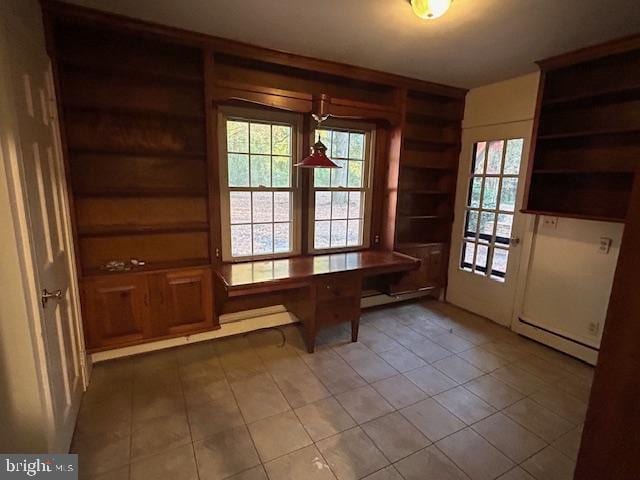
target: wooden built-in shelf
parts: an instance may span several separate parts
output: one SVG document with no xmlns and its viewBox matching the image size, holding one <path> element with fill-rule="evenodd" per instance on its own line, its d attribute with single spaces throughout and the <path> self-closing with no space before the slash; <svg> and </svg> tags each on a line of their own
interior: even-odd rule
<svg viewBox="0 0 640 480">
<path fill-rule="evenodd" d="M 623 129 L 610 129 L 592 130 L 546 134 L 538 135 L 537 140 L 547 140 L 564 139 L 585 137 L 613 135 L 634 134 L 640 133 L 640 128 L 633 127 L 635 128 Z"/>
<path fill-rule="evenodd" d="M 172 270 L 178 270 L 187 268 L 208 267 L 211 265 L 210 260 L 205 258 L 195 258 L 193 259 L 187 259 L 165 262 L 148 262 L 142 266 L 131 266 L 130 270 L 122 271 L 112 271 L 102 268 L 91 268 L 83 270 L 83 277 L 86 278 L 104 276 L 120 275 L 125 274 L 146 274 L 154 272 L 164 272 Z"/>
<path fill-rule="evenodd" d="M 543 100 L 543 107 L 547 107 L 566 106 L 579 103 L 580 104 L 595 101 L 605 100 L 610 98 L 615 99 L 621 99 L 627 96 L 635 96 L 640 95 L 640 85 L 629 85 L 615 88 L 574 95 L 570 95 L 562 97 L 554 97 Z"/>
<path fill-rule="evenodd" d="M 596 169 L 536 169 L 531 173 L 535 174 L 546 175 L 632 175 L 635 173 L 629 170 L 618 170 Z"/>
<path fill-rule="evenodd" d="M 205 117 L 204 113 L 189 113 L 168 112 L 156 110 L 135 109 L 124 107 L 110 107 L 87 105 L 66 105 L 65 111 L 76 113 L 105 113 L 113 115 L 120 115 L 138 117 L 142 116 L 147 117 L 155 117 L 165 119 L 180 121 L 184 121 L 203 122 Z"/>
<path fill-rule="evenodd" d="M 205 232 L 209 230 L 209 223 L 198 222 L 196 223 L 181 223 L 169 224 L 147 225 L 106 225 L 84 226 L 78 227 L 78 235 L 81 237 L 97 237 L 120 236 L 170 233 L 191 232 Z"/>
<path fill-rule="evenodd" d="M 624 223 L 626 218 L 621 216 L 616 217 L 614 216 L 603 216 L 557 211 L 549 211 L 530 209 L 522 209 L 521 213 L 544 216 L 560 217 L 577 219 L 582 220 L 600 221 L 605 222 Z"/>
</svg>

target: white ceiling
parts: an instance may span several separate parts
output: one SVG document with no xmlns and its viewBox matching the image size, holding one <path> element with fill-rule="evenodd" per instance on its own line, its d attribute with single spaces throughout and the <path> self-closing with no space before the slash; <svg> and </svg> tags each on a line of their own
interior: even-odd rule
<svg viewBox="0 0 640 480">
<path fill-rule="evenodd" d="M 413 16 L 408 0 L 71 0 L 81 5 L 284 51 L 352 64 L 430 81 L 470 88 L 521 75 L 535 70 L 534 61 L 585 46 L 640 32 L 640 0 L 455 0 L 449 12 L 438 20 L 426 21 Z"/>
</svg>

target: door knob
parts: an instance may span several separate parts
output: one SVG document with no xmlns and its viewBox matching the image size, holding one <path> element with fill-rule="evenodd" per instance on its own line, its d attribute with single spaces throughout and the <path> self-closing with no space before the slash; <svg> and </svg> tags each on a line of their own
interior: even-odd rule
<svg viewBox="0 0 640 480">
<path fill-rule="evenodd" d="M 58 300 L 62 298 L 62 290 L 58 290 L 51 292 L 50 293 L 47 289 L 43 289 L 41 295 L 41 299 L 42 307 L 45 308 L 47 303 L 50 299 L 54 299 Z"/>
<path fill-rule="evenodd" d="M 515 246 L 519 245 L 521 241 L 520 237 L 511 237 L 510 240 L 510 244 L 511 246 Z"/>
</svg>

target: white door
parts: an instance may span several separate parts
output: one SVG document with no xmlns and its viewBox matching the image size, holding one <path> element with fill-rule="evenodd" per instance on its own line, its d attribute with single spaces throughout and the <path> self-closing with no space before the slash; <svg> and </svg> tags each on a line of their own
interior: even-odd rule
<svg viewBox="0 0 640 480">
<path fill-rule="evenodd" d="M 42 425 L 48 430 L 50 451 L 68 451 L 84 385 L 81 358 L 82 347 L 77 305 L 77 290 L 72 272 L 72 248 L 68 238 L 69 226 L 66 211 L 66 186 L 59 139 L 58 123 L 50 63 L 43 46 L 32 39 L 6 35 L 10 38 L 6 46 L 10 60 L 11 82 L 15 104 L 15 135 L 18 140 L 20 185 L 16 185 L 16 190 L 26 198 L 26 210 L 25 227 L 28 232 L 31 260 L 25 266 L 27 276 L 32 277 L 35 291 L 32 298 L 41 298 L 45 290 L 53 295 L 46 302 L 34 306 L 36 321 L 35 329 L 41 334 L 40 352 L 33 352 L 41 358 L 42 388 L 47 405 L 49 425 Z"/>
<path fill-rule="evenodd" d="M 447 301 L 504 325 L 510 325 L 514 309 L 523 241 L 523 233 L 528 231 L 529 216 L 519 213 L 522 205 L 524 182 L 532 128 L 532 121 L 527 121 L 468 129 L 463 132 L 462 147 L 458 179 L 447 292 Z"/>
</svg>

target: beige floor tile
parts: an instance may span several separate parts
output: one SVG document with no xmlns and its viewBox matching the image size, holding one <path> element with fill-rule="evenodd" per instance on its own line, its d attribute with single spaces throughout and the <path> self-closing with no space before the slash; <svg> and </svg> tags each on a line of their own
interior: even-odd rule
<svg viewBox="0 0 640 480">
<path fill-rule="evenodd" d="M 338 480 L 355 480 L 360 479 L 385 467 L 389 463 L 384 456 L 367 436 L 359 426 L 318 442 L 317 446 Z"/>
<path fill-rule="evenodd" d="M 392 466 L 387 467 L 364 478 L 363 480 L 403 480 L 403 479 L 396 469 Z"/>
<path fill-rule="evenodd" d="M 275 377 L 275 381 L 292 408 L 297 408 L 324 398 L 331 396 L 331 392 L 325 387 L 316 376 L 309 371 L 300 374 Z"/>
<path fill-rule="evenodd" d="M 512 365 L 507 365 L 492 372 L 491 375 L 501 381 L 508 384 L 525 395 L 530 395 L 540 390 L 549 384 L 539 378 L 527 372 Z"/>
<path fill-rule="evenodd" d="M 372 383 L 398 374 L 399 372 L 377 355 L 372 353 L 366 357 L 360 358 L 347 363 L 368 383 Z"/>
<path fill-rule="evenodd" d="M 592 380 L 574 375 L 565 378 L 555 384 L 556 387 L 588 404 L 591 391 Z"/>
<path fill-rule="evenodd" d="M 423 338 L 416 339 L 416 332 L 412 332 L 412 335 L 410 341 L 402 344 L 408 349 L 428 363 L 432 363 L 452 355 L 453 353 L 430 340 Z"/>
<path fill-rule="evenodd" d="M 164 387 L 163 391 L 150 391 L 142 393 L 135 393 L 133 401 L 133 422 L 134 426 L 142 422 L 156 418 L 185 412 L 185 406 L 184 395 L 180 389 L 176 390 L 175 385 L 168 387 Z"/>
<path fill-rule="evenodd" d="M 465 427 L 464 423 L 433 399 L 427 399 L 423 401 L 401 410 L 400 413 L 419 429 L 430 441 L 435 442 Z"/>
<path fill-rule="evenodd" d="M 516 463 L 519 463 L 546 447 L 547 443 L 520 425 L 501 413 L 498 413 L 475 424 L 472 428 L 486 439 L 508 457 Z"/>
<path fill-rule="evenodd" d="M 499 410 L 505 408 L 522 399 L 524 395 L 506 384 L 489 375 L 485 375 L 477 378 L 463 385 L 473 393 L 481 398 Z"/>
<path fill-rule="evenodd" d="M 400 344 L 384 333 L 372 326 L 365 325 L 361 325 L 359 331 L 358 341 L 366 346 L 374 352 L 379 353 L 391 350 L 400 346 Z"/>
<path fill-rule="evenodd" d="M 574 425 L 542 406 L 530 399 L 524 399 L 503 410 L 503 413 L 532 432 L 537 435 L 548 443 L 552 442 L 568 431 L 572 429 Z"/>
<path fill-rule="evenodd" d="M 161 454 L 135 461 L 131 465 L 131 480 L 138 480 L 159 479 L 164 478 L 174 480 L 198 480 L 197 466 L 192 445 L 191 443 L 173 450 L 168 451 Z"/>
<path fill-rule="evenodd" d="M 450 458 L 473 480 L 492 480 L 511 469 L 514 465 L 513 462 L 471 429 L 467 428 L 448 437 L 438 442 L 436 445 L 441 450 Z"/>
<path fill-rule="evenodd" d="M 425 361 L 403 346 L 400 346 L 391 350 L 383 352 L 379 354 L 385 361 L 398 371 L 403 373 L 426 365 Z"/>
<path fill-rule="evenodd" d="M 203 441 L 194 443 L 194 445 L 200 480 L 220 480 L 242 472 L 260 464 L 259 458 L 248 430 L 243 426 L 220 433 Z"/>
<path fill-rule="evenodd" d="M 87 401 L 83 399 L 78 418 L 76 428 L 76 435 L 81 436 L 103 434 L 126 435 L 130 432 L 132 421 L 132 403 L 131 392 L 127 392 L 123 395 L 111 395 L 102 402 L 94 401 Z"/>
<path fill-rule="evenodd" d="M 522 463 L 521 467 L 538 480 L 572 480 L 575 467 L 574 463 L 570 459 L 559 452 L 552 447 L 548 447 L 539 453 Z"/>
<path fill-rule="evenodd" d="M 587 408 L 587 404 L 555 387 L 549 387 L 541 390 L 530 397 L 533 400 L 576 425 L 583 423 L 586 415 Z"/>
<path fill-rule="evenodd" d="M 412 382 L 408 378 L 403 375 L 397 375 L 372 384 L 372 387 L 379 393 L 394 407 L 398 409 L 411 405 L 428 397 L 427 395 Z"/>
<path fill-rule="evenodd" d="M 394 409 L 383 397 L 369 385 L 348 391 L 336 396 L 336 398 L 349 414 L 360 424 L 381 416 L 394 410 Z"/>
<path fill-rule="evenodd" d="M 129 435 L 119 434 L 99 434 L 97 435 L 85 438 L 77 442 L 75 441 L 71 452 L 79 454 L 79 470 L 90 476 L 108 472 L 129 463 L 131 439 Z"/>
<path fill-rule="evenodd" d="M 459 357 L 454 355 L 433 363 L 432 366 L 441 371 L 458 383 L 464 383 L 483 375 L 484 373 L 466 361 Z"/>
<path fill-rule="evenodd" d="M 533 477 L 519 467 L 516 467 L 498 478 L 498 480 L 535 480 Z"/>
<path fill-rule="evenodd" d="M 390 462 L 395 462 L 431 444 L 429 440 L 412 424 L 404 417 L 400 413 L 394 412 L 366 423 L 361 426 L 365 433 L 369 436 Z"/>
<path fill-rule="evenodd" d="M 191 408 L 203 404 L 218 400 L 227 396 L 232 396 L 232 391 L 226 379 L 220 380 L 203 380 L 190 384 L 188 387 L 183 383 L 184 396 L 187 408 Z"/>
<path fill-rule="evenodd" d="M 431 338 L 433 341 L 446 349 L 454 353 L 459 353 L 470 349 L 474 347 L 474 344 L 453 333 L 445 333 L 445 334 Z"/>
<path fill-rule="evenodd" d="M 232 383 L 232 388 L 241 411 L 247 423 L 252 423 L 258 420 L 289 410 L 289 405 L 273 380 L 267 374 L 262 374 L 251 378 Z"/>
<path fill-rule="evenodd" d="M 275 460 L 270 462 L 265 465 L 270 480 L 336 480 L 328 464 L 315 446 L 311 445 L 300 450 L 288 454 Z"/>
<path fill-rule="evenodd" d="M 189 427 L 185 413 L 179 413 L 163 417 L 159 417 L 137 424 L 132 430 L 131 457 L 134 459 L 156 454 L 166 450 L 170 450 L 191 442 Z"/>
<path fill-rule="evenodd" d="M 529 353 L 523 349 L 510 343 L 499 340 L 480 345 L 480 348 L 490 352 L 511 362 L 513 362 L 523 358 L 529 355 Z"/>
<path fill-rule="evenodd" d="M 335 398 L 328 398 L 297 409 L 295 412 L 307 431 L 314 441 L 320 440 L 354 427 L 357 424 Z"/>
<path fill-rule="evenodd" d="M 188 409 L 187 413 L 193 441 L 201 440 L 226 430 L 244 425 L 244 421 L 233 395 L 229 394 L 214 401 L 196 406 Z"/>
<path fill-rule="evenodd" d="M 435 446 L 431 446 L 416 453 L 406 458 L 395 464 L 395 466 L 405 480 L 468 480 L 468 477 L 449 459 L 439 450 Z"/>
<path fill-rule="evenodd" d="M 557 439 L 552 445 L 552 446 L 571 459 L 575 461 L 577 460 L 582 438 L 583 427 L 579 426 Z"/>
<path fill-rule="evenodd" d="M 460 353 L 457 355 L 481 370 L 488 373 L 509 363 L 508 361 L 479 347 L 476 347 Z"/>
<path fill-rule="evenodd" d="M 127 466 L 118 468 L 109 472 L 89 477 L 85 476 L 82 471 L 79 472 L 79 476 L 80 480 L 88 479 L 91 480 L 128 480 L 130 477 L 130 468 L 128 464 Z"/>
<path fill-rule="evenodd" d="M 459 418 L 469 425 L 489 416 L 496 412 L 496 409 L 463 387 L 460 386 L 432 397 L 438 402 Z"/>
<path fill-rule="evenodd" d="M 343 360 L 334 353 L 319 352 L 313 355 L 321 355 L 321 358 L 317 360 L 309 360 L 305 357 L 302 357 L 317 377 L 326 387 L 334 395 L 365 385 L 367 382 L 359 375 Z"/>
<path fill-rule="evenodd" d="M 269 480 L 263 466 L 260 465 L 228 478 L 227 480 Z"/>
<path fill-rule="evenodd" d="M 548 383 L 555 383 L 570 375 L 568 372 L 534 355 L 531 355 L 514 363 L 513 365 L 539 378 Z"/>
<path fill-rule="evenodd" d="M 438 370 L 428 364 L 427 366 L 416 369 L 406 373 L 404 375 L 428 395 L 435 395 L 454 387 L 458 384 L 453 380 Z"/>
<path fill-rule="evenodd" d="M 263 419 L 249 425 L 248 427 L 260 457 L 263 463 L 270 461 L 276 458 L 309 445 L 313 442 L 293 411 L 290 411 Z"/>
</svg>

